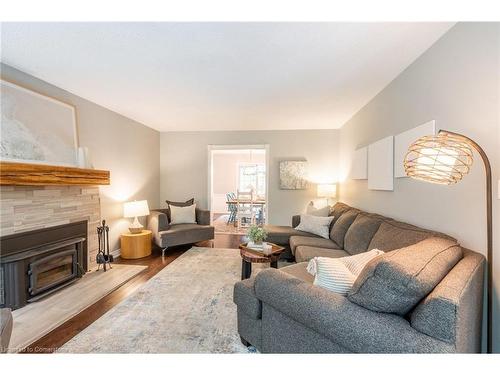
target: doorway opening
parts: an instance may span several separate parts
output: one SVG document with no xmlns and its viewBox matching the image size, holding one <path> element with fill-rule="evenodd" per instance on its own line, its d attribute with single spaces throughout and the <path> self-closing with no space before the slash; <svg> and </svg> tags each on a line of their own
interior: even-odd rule
<svg viewBox="0 0 500 375">
<path fill-rule="evenodd" d="M 269 149 L 268 145 L 209 145 L 208 150 L 209 155 L 208 178 L 208 200 L 212 224 L 215 228 L 216 233 L 226 233 L 245 234 L 250 225 L 263 225 L 267 222 L 268 214 L 268 191 Z"/>
</svg>

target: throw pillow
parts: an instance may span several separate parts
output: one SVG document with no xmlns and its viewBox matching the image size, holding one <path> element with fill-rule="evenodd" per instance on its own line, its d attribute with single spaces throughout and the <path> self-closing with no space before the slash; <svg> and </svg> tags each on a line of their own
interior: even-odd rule
<svg viewBox="0 0 500 375">
<path fill-rule="evenodd" d="M 326 206 L 321 208 L 315 208 L 313 202 L 312 202 L 307 206 L 306 210 L 306 214 L 309 215 L 322 217 L 326 217 L 329 216 L 330 212 L 330 206 Z"/>
<path fill-rule="evenodd" d="M 333 216 L 327 217 L 323 217 L 308 215 L 301 215 L 299 225 L 294 229 L 301 231 L 312 233 L 327 239 L 329 238 L 329 226 L 333 219 Z"/>
<path fill-rule="evenodd" d="M 190 206 L 194 204 L 194 198 L 192 198 L 184 202 L 178 202 L 166 200 L 166 202 L 168 207 L 172 206 L 183 207 Z"/>
<path fill-rule="evenodd" d="M 178 202 L 174 201 L 166 200 L 167 206 L 166 212 L 167 218 L 170 223 L 171 219 L 170 206 L 184 207 L 189 206 L 194 204 L 194 198 L 192 198 L 184 202 Z"/>
<path fill-rule="evenodd" d="M 181 207 L 175 206 L 174 205 L 170 206 L 171 224 L 181 224 L 192 223 L 196 224 L 196 217 L 195 210 L 196 206 L 194 203 L 193 205 Z"/>
<path fill-rule="evenodd" d="M 424 240 L 416 244 L 387 253 L 370 261 L 360 274 L 348 296 L 350 301 L 373 311 L 403 315 L 407 314 L 425 297 L 433 290 L 463 256 L 461 247 L 455 242 L 444 238 L 433 237 Z"/>
<path fill-rule="evenodd" d="M 313 284 L 342 295 L 346 295 L 351 289 L 361 271 L 368 262 L 384 252 L 374 248 L 373 250 L 352 256 L 338 258 L 316 257 L 311 259 L 306 270 L 315 277 Z"/>
</svg>

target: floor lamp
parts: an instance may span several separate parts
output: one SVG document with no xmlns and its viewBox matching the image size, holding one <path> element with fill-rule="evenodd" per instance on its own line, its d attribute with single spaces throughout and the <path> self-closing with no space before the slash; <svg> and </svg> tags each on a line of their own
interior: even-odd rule
<svg viewBox="0 0 500 375">
<path fill-rule="evenodd" d="M 492 248 L 492 179 L 490 162 L 484 150 L 474 141 L 463 135 L 444 130 L 440 130 L 437 135 L 425 136 L 418 139 L 410 146 L 404 160 L 405 173 L 410 177 L 432 183 L 450 185 L 458 182 L 469 172 L 473 162 L 472 147 L 478 152 L 483 161 L 486 174 L 486 199 L 487 233 L 487 352 L 492 353 L 492 263 L 493 259 Z"/>
</svg>

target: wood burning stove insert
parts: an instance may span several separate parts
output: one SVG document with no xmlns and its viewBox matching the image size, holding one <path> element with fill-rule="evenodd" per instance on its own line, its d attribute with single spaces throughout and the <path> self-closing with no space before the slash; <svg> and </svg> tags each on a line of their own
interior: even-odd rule
<svg viewBox="0 0 500 375">
<path fill-rule="evenodd" d="M 16 309 L 41 298 L 73 282 L 84 274 L 87 267 L 87 221 L 79 222 L 10 235 L 0 238 L 0 306 Z"/>
</svg>

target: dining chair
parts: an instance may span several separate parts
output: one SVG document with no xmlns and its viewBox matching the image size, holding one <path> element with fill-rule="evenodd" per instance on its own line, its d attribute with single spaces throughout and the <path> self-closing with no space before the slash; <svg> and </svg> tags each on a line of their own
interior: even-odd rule
<svg viewBox="0 0 500 375">
<path fill-rule="evenodd" d="M 227 222 L 227 224 L 233 223 L 236 224 L 236 220 L 237 206 L 235 203 L 228 203 L 236 200 L 236 194 L 232 192 L 226 194 L 229 216 Z"/>
<path fill-rule="evenodd" d="M 239 191 L 238 189 L 236 198 L 237 204 L 237 215 L 236 213 L 237 225 L 239 227 L 247 227 L 255 224 L 255 208 L 253 191 Z"/>
</svg>

